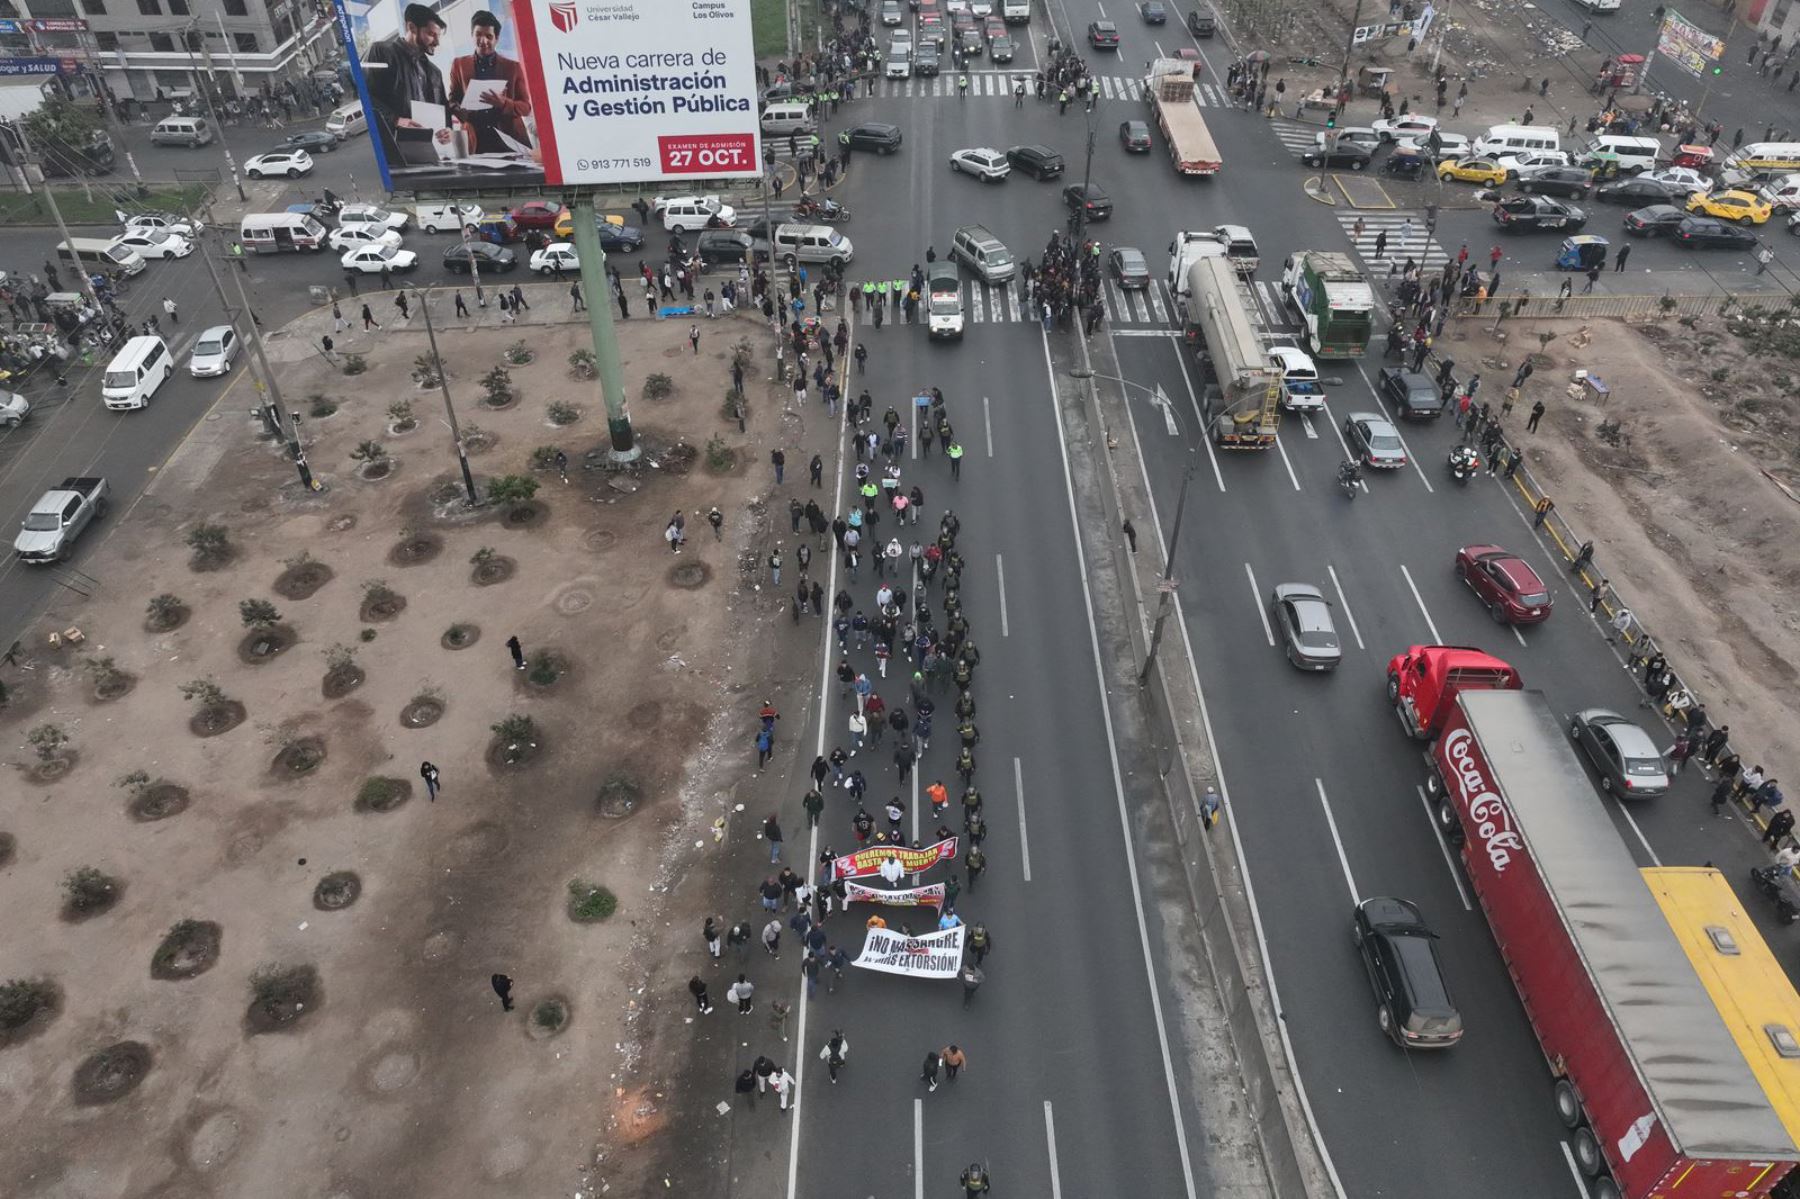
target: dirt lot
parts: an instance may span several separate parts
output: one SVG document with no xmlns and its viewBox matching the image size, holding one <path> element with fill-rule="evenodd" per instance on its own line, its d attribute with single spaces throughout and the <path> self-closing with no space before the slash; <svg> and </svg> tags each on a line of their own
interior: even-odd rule
<svg viewBox="0 0 1800 1199">
<path fill-rule="evenodd" d="M 1597 543 L 1596 562 L 1705 702 L 1713 723 L 1728 723 L 1746 763 L 1759 759 L 1776 771 L 1800 759 L 1800 736 L 1790 709 L 1800 662 L 1800 504 L 1770 478 L 1800 487 L 1800 453 L 1794 440 L 1800 417 L 1795 363 L 1748 352 L 1770 341 L 1768 325 L 1746 325 L 1740 338 L 1714 317 L 1694 323 L 1593 321 L 1590 345 L 1577 348 L 1582 325 L 1571 321 L 1509 321 L 1511 345 L 1499 348 L 1486 333 L 1488 322 L 1452 352 L 1461 360 L 1479 354 L 1487 371 L 1511 371 L 1539 332 L 1557 333 L 1529 384 L 1525 406 L 1540 396 L 1549 407 L 1537 437 L 1524 436 L 1521 409 L 1508 432 L 1527 447 L 1529 465 L 1577 531 Z M 1577 368 L 1602 376 L 1612 391 L 1607 405 L 1568 396 L 1563 389 Z"/>
<path fill-rule="evenodd" d="M 34 642 L 0 718 L 11 773 L 0 828 L 17 846 L 0 871 L 7 977 L 51 983 L 49 1007 L 19 1030 L 0 1029 L 0 1194 L 106 1199 L 642 1194 L 629 1150 L 661 1125 L 662 1081 L 647 1063 L 687 1005 L 645 1004 L 644 979 L 679 946 L 696 951 L 698 920 L 666 920 L 672 881 L 716 851 L 707 828 L 738 802 L 770 640 L 789 625 L 776 597 L 746 589 L 740 554 L 754 566 L 772 536 L 760 500 L 770 439 L 799 430 L 758 390 L 747 436 L 723 419 L 729 342 L 759 327 L 709 321 L 699 356 L 689 354 L 685 322 L 631 321 L 621 332 L 633 397 L 651 370 L 673 376 L 671 397 L 633 403 L 646 463 L 624 476 L 581 467 L 607 439 L 596 385 L 572 380 L 568 358 L 586 331 L 570 325 L 444 334 L 461 416 L 487 435 L 473 462 L 479 478 L 525 472 L 534 446 L 565 446 L 573 480 L 538 470 L 542 491 L 523 511 L 464 511 L 437 395 L 408 377 L 425 339 L 417 329 L 340 337 L 339 350 L 371 349 L 367 374 L 338 375 L 299 337 L 273 343 L 289 402 L 305 414 L 311 462 L 331 489 L 304 493 L 284 457 L 244 426 L 247 383 L 218 407 L 81 567 L 105 584 L 95 600 L 58 614 L 86 637 L 73 651 Z M 536 361 L 511 368 L 517 403 L 488 412 L 476 381 L 524 338 Z M 570 918 L 572 879 L 612 889 L 617 914 L 587 925 Z M 201 563 L 183 540 L 204 522 L 228 529 L 228 553 Z M 365 480 L 351 451 L 373 439 L 388 451 L 387 477 Z M 164 592 L 182 601 L 166 632 L 147 630 L 146 602 Z M 673 510 L 689 512 L 690 549 L 671 555 L 660 534 Z M 88 865 L 87 913 L 65 913 L 62 880 Z M 238 605 L 272 600 L 276 627 L 248 635 Z M 41 764 L 26 733 L 49 724 L 69 741 Z M 517 1011 L 504 1015 L 488 980 L 498 971 L 514 978 Z M 227 702 L 183 701 L 181 684 L 212 679 Z M 531 717 L 535 730 L 506 740 L 490 729 L 512 713 Z M 410 397 L 418 427 L 398 432 L 384 407 Z M 444 792 L 429 803 L 418 770 L 426 758 L 439 766 Z M 546 416 L 553 399 L 578 405 L 579 421 L 559 429 Z M 721 469 L 704 447 L 717 434 L 738 461 Z M 700 514 L 716 503 L 727 516 L 717 544 Z M 504 642 L 516 633 L 532 665 L 515 671 Z M 251 978 L 267 965 L 290 973 L 266 980 L 253 1011 Z M 189 919 L 180 944 L 157 953 L 167 931 Z"/>
</svg>

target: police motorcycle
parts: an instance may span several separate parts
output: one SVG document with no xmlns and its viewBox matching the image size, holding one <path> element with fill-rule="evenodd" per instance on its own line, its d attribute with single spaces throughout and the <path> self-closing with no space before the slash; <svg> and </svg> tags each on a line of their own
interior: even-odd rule
<svg viewBox="0 0 1800 1199">
<path fill-rule="evenodd" d="M 1449 450 L 1447 464 L 1450 475 L 1458 484 L 1464 484 L 1475 475 L 1481 464 L 1481 459 L 1477 449 L 1464 443 L 1458 443 Z"/>
</svg>

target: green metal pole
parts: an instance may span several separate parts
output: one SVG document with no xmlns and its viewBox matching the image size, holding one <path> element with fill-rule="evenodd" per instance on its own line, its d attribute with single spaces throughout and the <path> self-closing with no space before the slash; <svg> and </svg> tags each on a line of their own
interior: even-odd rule
<svg viewBox="0 0 1800 1199">
<path fill-rule="evenodd" d="M 639 455 L 627 410 L 621 361 L 613 320 L 613 297 L 605 270 L 605 257 L 597 233 L 595 208 L 591 197 L 575 199 L 571 206 L 574 242 L 579 261 L 580 282 L 585 300 L 603 400 L 605 404 L 612 447 L 611 457 L 614 462 L 633 462 Z"/>
</svg>

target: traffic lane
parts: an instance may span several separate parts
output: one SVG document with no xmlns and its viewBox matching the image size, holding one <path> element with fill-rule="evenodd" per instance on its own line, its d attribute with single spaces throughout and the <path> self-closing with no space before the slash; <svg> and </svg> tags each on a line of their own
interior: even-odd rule
<svg viewBox="0 0 1800 1199">
<path fill-rule="evenodd" d="M 1684 249 L 1670 238 L 1633 236 L 1623 231 L 1622 220 L 1633 208 L 1594 203 L 1592 198 L 1577 203 L 1590 218 L 1580 234 L 1602 236 L 1610 243 L 1601 281 L 1604 287 L 1629 286 L 1634 274 L 1645 270 L 1690 272 L 1698 276 L 1754 275 L 1756 265 L 1752 250 L 1713 248 Z M 1441 212 L 1435 239 L 1446 254 L 1454 259 L 1463 244 L 1470 248 L 1470 265 L 1489 270 L 1491 249 L 1497 246 L 1505 253 L 1500 264 L 1503 292 L 1510 295 L 1508 275 L 1557 273 L 1557 257 L 1568 231 L 1506 231 L 1492 219 L 1491 210 L 1454 209 Z M 1762 241 L 1779 251 L 1790 248 L 1778 217 L 1753 229 Z M 1626 272 L 1614 272 L 1616 256 L 1623 246 L 1630 246 Z M 1578 292 L 1586 285 L 1582 271 L 1565 272 Z M 1713 287 L 1696 277 L 1695 285 L 1710 291 Z"/>
<path fill-rule="evenodd" d="M 1060 1135 L 1081 1141 L 1088 1166 L 1066 1158 L 1062 1175 L 1079 1181 L 1090 1167 L 1099 1179 L 1135 1167 L 1171 1184 L 1158 1193 L 1175 1193 L 1180 1173 L 1168 1140 L 1167 1102 L 1144 1113 L 1141 1081 L 1161 1070 L 1153 1038 L 1130 1034 L 1141 1022 L 1121 1019 L 1121 997 L 1143 973 L 1141 950 L 1117 931 L 1130 894 L 1116 863 L 1096 861 L 1095 847 L 1117 823 L 1116 808 L 1099 801 L 1113 789 L 1104 738 L 1092 700 L 1085 614 L 1069 603 L 1079 577 L 1072 539 L 1058 533 L 1066 517 L 1042 471 L 1056 452 L 1050 413 L 1023 411 L 1023 398 L 1048 389 L 1020 381 L 1033 348 L 1030 326 L 985 328 L 982 343 L 932 347 L 911 327 L 894 326 L 880 340 L 890 376 L 942 378 L 953 420 L 963 429 L 982 422 L 973 408 L 981 394 L 1019 406 L 999 417 L 1013 432 L 991 460 L 972 449 L 961 482 L 949 483 L 941 459 L 907 465 L 906 476 L 923 478 L 928 513 L 941 513 L 940 496 L 955 504 L 964 524 L 958 547 L 969 560 L 963 596 L 983 659 L 976 678 L 979 777 L 991 829 L 989 874 L 960 902 L 966 919 L 987 921 L 997 940 L 989 980 L 966 1018 L 915 1003 L 875 1011 L 857 1024 L 917 1050 L 881 1067 L 914 1078 L 924 1050 L 958 1039 L 975 1063 L 963 1087 L 976 1078 L 985 1059 L 997 1096 L 987 1108 L 1004 1114 L 998 1124 L 979 1119 L 967 1126 L 997 1165 L 1048 1190 L 1047 1154 L 1041 1121 L 1013 1128 L 1020 1112 L 1036 1113 L 1047 1098 L 1064 1114 Z M 945 710 L 919 778 L 944 777 L 955 795 L 953 718 Z M 1022 758 L 1034 883 L 1025 883 L 1009 759 Z M 1082 966 L 1045 988 L 1029 972 L 1031 962 L 1065 960 L 1070 939 L 1083 944 Z M 864 1179 L 867 1153 L 837 1150 L 807 1176 Z M 1116 1072 L 1101 1080 L 1077 1075 L 1070 1063 L 1115 1062 Z M 1009 616 L 1002 621 L 1000 573 L 992 554 L 1003 555 Z M 1013 1071 L 1012 1065 L 1041 1059 L 1042 1071 Z"/>
</svg>

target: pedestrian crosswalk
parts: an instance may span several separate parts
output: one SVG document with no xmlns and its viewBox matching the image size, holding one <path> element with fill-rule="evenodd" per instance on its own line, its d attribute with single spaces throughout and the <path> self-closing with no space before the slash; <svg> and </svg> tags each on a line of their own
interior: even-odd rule
<svg viewBox="0 0 1800 1199">
<path fill-rule="evenodd" d="M 1104 305 L 1109 325 L 1175 332 L 1180 327 L 1180 311 L 1162 280 L 1156 280 L 1146 289 L 1122 289 L 1109 277 L 1103 285 Z M 1033 313 L 1025 303 L 1018 282 L 996 287 L 974 280 L 964 280 L 962 292 L 964 325 L 990 323 L 1025 323 L 1041 319 L 1041 309 Z M 1266 334 L 1274 334 L 1290 323 L 1287 310 L 1281 305 L 1274 282 L 1257 282 L 1250 293 L 1250 308 L 1253 325 Z M 868 305 L 861 306 L 853 323 L 871 327 L 875 319 Z M 905 323 L 890 301 L 883 315 L 884 324 Z"/>
<path fill-rule="evenodd" d="M 1359 255 L 1371 271 L 1384 271 L 1391 266 L 1402 267 L 1408 258 L 1426 269 L 1442 266 L 1450 256 L 1427 231 L 1424 212 L 1399 209 L 1378 211 L 1356 210 L 1337 212 L 1337 219 Z"/>
<path fill-rule="evenodd" d="M 873 95 L 877 96 L 912 98 L 945 97 L 958 95 L 957 73 L 947 71 L 935 76 L 917 76 L 903 80 L 885 79 L 875 82 Z M 1035 94 L 1035 74 L 1031 72 L 986 71 L 968 73 L 969 83 L 968 96 L 972 98 L 1011 98 L 1017 84 L 1023 83 L 1026 101 L 1038 103 Z M 1101 99 L 1142 102 L 1144 98 L 1143 80 L 1131 77 L 1095 76 Z M 1229 102 L 1224 93 L 1209 83 L 1203 83 L 1194 91 L 1200 107 L 1229 107 Z M 1072 100 L 1070 108 L 1080 107 L 1080 100 Z"/>
<path fill-rule="evenodd" d="M 1317 137 L 1321 130 L 1319 126 L 1282 119 L 1269 121 L 1276 137 L 1291 154 L 1298 157 L 1313 149 L 1317 143 Z"/>
</svg>

